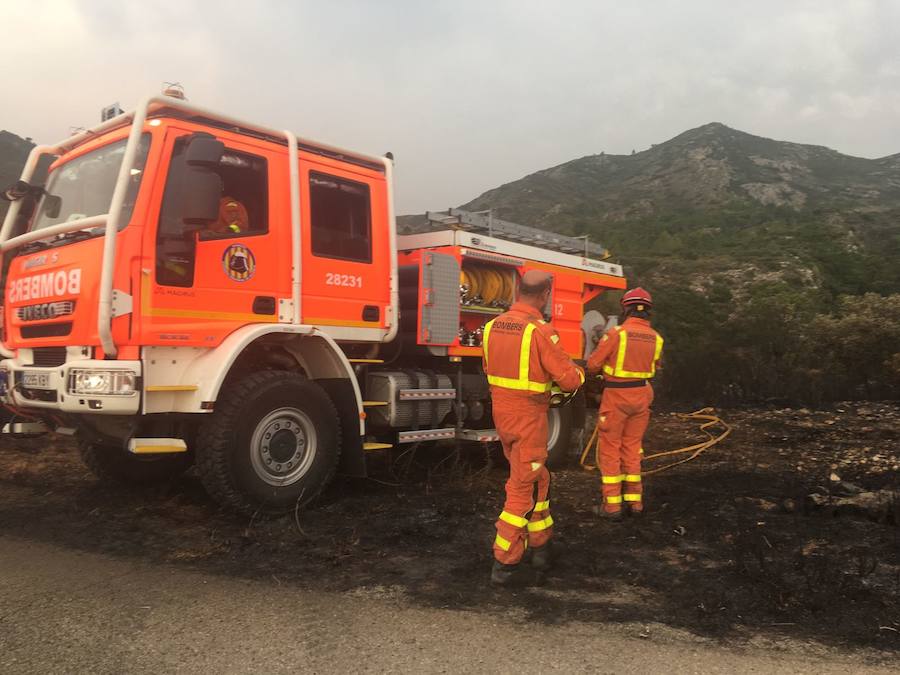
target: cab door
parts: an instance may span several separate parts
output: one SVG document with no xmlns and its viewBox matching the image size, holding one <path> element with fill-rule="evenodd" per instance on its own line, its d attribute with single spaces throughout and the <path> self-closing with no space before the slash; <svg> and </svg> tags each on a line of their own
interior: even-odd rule
<svg viewBox="0 0 900 675">
<path fill-rule="evenodd" d="M 274 208 L 269 197 L 273 166 L 286 163 L 286 158 L 258 146 L 231 139 L 224 139 L 224 152 L 215 172 L 221 180 L 219 216 L 215 222 L 199 226 L 183 223 L 181 201 L 187 198 L 179 188 L 184 169 L 183 158 L 191 133 L 173 128 L 166 136 L 166 156 L 171 157 L 154 244 L 155 254 L 153 270 L 144 269 L 142 297 L 144 327 L 151 344 L 182 344 L 214 346 L 235 329 L 245 324 L 278 321 L 279 300 L 290 296 L 289 247 L 277 245 L 279 233 L 289 232 L 282 210 Z"/>
<path fill-rule="evenodd" d="M 388 318 L 390 264 L 386 185 L 384 175 L 375 171 L 311 156 L 300 155 L 302 241 L 302 322 L 322 327 L 336 337 L 342 339 L 377 340 L 382 336 Z"/>
</svg>

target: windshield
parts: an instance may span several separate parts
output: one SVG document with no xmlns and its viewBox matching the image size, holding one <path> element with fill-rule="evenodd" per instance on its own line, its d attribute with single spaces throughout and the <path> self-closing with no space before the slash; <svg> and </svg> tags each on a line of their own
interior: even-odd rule
<svg viewBox="0 0 900 675">
<path fill-rule="evenodd" d="M 61 223 L 92 216 L 104 215 L 108 212 L 127 141 L 123 140 L 97 149 L 65 163 L 51 173 L 32 230 L 37 230 Z M 120 220 L 120 229 L 129 223 L 137 196 L 151 140 L 150 134 L 143 133 L 123 206 L 123 210 Z"/>
</svg>

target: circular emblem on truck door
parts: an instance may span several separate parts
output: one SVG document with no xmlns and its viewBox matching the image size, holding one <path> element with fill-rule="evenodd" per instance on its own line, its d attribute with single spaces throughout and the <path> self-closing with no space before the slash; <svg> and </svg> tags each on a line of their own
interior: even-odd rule
<svg viewBox="0 0 900 675">
<path fill-rule="evenodd" d="M 239 282 L 244 282 L 252 278 L 254 274 L 256 265 L 254 256 L 251 250 L 247 247 L 241 244 L 233 244 L 224 250 L 222 259 L 223 267 L 226 274 L 230 279 Z"/>
</svg>

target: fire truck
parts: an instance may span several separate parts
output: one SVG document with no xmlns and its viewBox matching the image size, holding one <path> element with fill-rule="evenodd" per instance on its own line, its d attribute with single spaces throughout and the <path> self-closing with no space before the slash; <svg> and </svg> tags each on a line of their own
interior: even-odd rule
<svg viewBox="0 0 900 675">
<path fill-rule="evenodd" d="M 136 485 L 168 480 L 193 465 L 210 495 L 226 507 L 245 513 L 279 513 L 311 502 L 335 474 L 365 475 L 367 454 L 406 444 L 447 440 L 496 442 L 479 344 L 483 325 L 510 305 L 522 274 L 535 268 L 553 275 L 553 293 L 545 313 L 571 357 L 583 360 L 587 348 L 584 305 L 605 291 L 625 288 L 622 270 L 599 245 L 456 209 L 428 214 L 431 230 L 398 237 L 393 202 L 393 157 L 359 153 L 204 109 L 171 92 L 146 98 L 136 107 L 55 144 L 34 147 L 18 182 L 5 193 L 12 202 L 0 232 L 0 245 L 8 270 L 4 293 L 0 400 L 17 415 L 3 430 L 10 433 L 58 433 L 75 435 L 84 462 L 99 477 Z M 558 461 L 583 424 L 584 400 L 550 410 L 550 459 Z M 49 154 L 53 159 L 46 182 L 34 179 L 36 167 Z"/>
</svg>

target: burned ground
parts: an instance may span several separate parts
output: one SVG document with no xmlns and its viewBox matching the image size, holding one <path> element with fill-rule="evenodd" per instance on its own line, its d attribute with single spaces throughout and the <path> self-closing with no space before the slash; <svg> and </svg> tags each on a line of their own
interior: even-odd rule
<svg viewBox="0 0 900 675">
<path fill-rule="evenodd" d="M 0 446 L 0 534 L 112 555 L 319 590 L 384 596 L 403 603 L 494 613 L 540 623 L 582 622 L 663 625 L 700 637 L 739 642 L 790 639 L 839 647 L 900 651 L 900 529 L 894 507 L 877 518 L 808 505 L 808 494 L 834 492 L 835 478 L 867 490 L 900 490 L 900 406 L 893 404 L 845 404 L 821 411 L 798 409 L 740 409 L 721 412 L 735 428 L 731 437 L 693 461 L 646 480 L 647 515 L 613 525 L 596 519 L 597 475 L 573 468 L 555 473 L 552 498 L 560 560 L 542 586 L 515 591 L 495 590 L 488 583 L 494 520 L 502 504 L 503 461 L 487 462 L 483 448 L 465 449 L 458 458 L 449 447 L 372 457 L 370 480 L 339 479 L 314 508 L 284 519 L 249 521 L 220 511 L 204 493 L 197 479 L 188 475 L 168 485 L 143 492 L 102 486 L 81 466 L 73 444 L 64 441 L 4 440 Z M 646 443 L 649 452 L 683 446 L 699 438 L 695 423 L 658 411 Z"/>
</svg>

